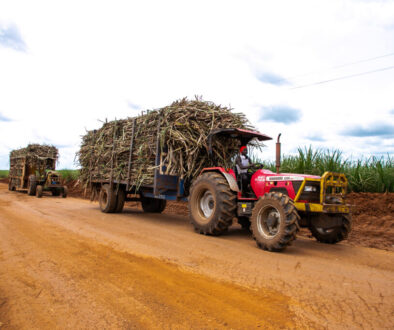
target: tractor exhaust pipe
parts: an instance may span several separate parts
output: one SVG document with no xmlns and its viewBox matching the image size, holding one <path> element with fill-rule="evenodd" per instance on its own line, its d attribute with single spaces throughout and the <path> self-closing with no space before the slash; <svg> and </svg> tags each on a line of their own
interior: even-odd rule
<svg viewBox="0 0 394 330">
<path fill-rule="evenodd" d="M 281 133 L 280 133 L 277 138 L 276 149 L 276 173 L 279 174 L 279 172 L 281 164 L 281 146 L 280 139 Z"/>
</svg>

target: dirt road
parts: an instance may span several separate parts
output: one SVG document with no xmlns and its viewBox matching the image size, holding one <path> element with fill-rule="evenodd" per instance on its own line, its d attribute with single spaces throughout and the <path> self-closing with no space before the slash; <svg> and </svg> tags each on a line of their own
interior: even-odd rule
<svg viewBox="0 0 394 330">
<path fill-rule="evenodd" d="M 394 323 L 394 252 L 351 246 L 344 243 L 336 245 L 324 245 L 302 237 L 284 253 L 270 253 L 259 250 L 249 235 L 236 226 L 221 238 L 196 235 L 185 216 L 144 214 L 136 209 L 126 208 L 123 214 L 104 214 L 99 211 L 98 204 L 75 198 L 46 197 L 39 199 L 17 192 L 8 192 L 6 184 L 0 184 L 0 329 L 107 328 L 280 328 L 391 328 Z"/>
</svg>

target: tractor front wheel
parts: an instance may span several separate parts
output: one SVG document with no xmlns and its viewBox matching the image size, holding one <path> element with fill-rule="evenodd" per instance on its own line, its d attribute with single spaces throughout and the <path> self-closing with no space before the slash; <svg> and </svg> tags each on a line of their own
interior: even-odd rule
<svg viewBox="0 0 394 330">
<path fill-rule="evenodd" d="M 317 225 L 313 220 L 311 221 L 310 230 L 312 234 L 316 239 L 318 241 L 324 243 L 330 244 L 334 244 L 343 240 L 347 238 L 349 233 L 351 230 L 351 217 L 350 213 L 345 215 L 337 215 L 332 217 L 335 222 L 340 222 L 340 225 L 332 228 L 324 228 Z"/>
<path fill-rule="evenodd" d="M 259 248 L 270 251 L 277 252 L 282 251 L 296 239 L 296 235 L 298 228 L 297 222 L 299 217 L 293 202 L 286 194 L 276 192 L 266 194 L 258 201 L 253 209 L 251 220 L 251 228 L 253 236 Z"/>
<path fill-rule="evenodd" d="M 232 192 L 227 181 L 221 174 L 213 172 L 207 172 L 198 177 L 192 185 L 190 190 L 189 205 L 190 220 L 194 227 L 196 232 L 207 235 L 219 235 L 226 231 L 231 224 L 233 219 L 236 215 L 236 196 L 234 192 Z"/>
</svg>

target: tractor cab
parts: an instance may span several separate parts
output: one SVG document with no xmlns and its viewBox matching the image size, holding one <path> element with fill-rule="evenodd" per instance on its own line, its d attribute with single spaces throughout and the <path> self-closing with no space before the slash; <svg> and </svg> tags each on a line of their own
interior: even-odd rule
<svg viewBox="0 0 394 330">
<path fill-rule="evenodd" d="M 234 139 L 239 141 L 239 146 L 247 146 L 252 140 L 263 141 L 272 140 L 272 138 L 266 135 L 259 132 L 251 131 L 242 129 L 234 128 L 225 128 L 223 129 L 216 129 L 212 131 L 208 136 L 208 152 L 210 157 L 213 158 L 213 150 L 212 146 L 214 139 L 220 136 L 222 137 L 224 136 L 229 138 Z M 233 169 L 229 170 L 229 174 L 235 176 L 240 192 L 242 197 L 255 197 L 250 185 L 244 187 L 242 182 L 240 172 L 239 174 L 235 165 Z M 256 164 L 256 166 L 252 169 L 257 170 L 262 168 L 262 164 Z M 250 175 L 254 173 L 249 173 Z"/>
</svg>

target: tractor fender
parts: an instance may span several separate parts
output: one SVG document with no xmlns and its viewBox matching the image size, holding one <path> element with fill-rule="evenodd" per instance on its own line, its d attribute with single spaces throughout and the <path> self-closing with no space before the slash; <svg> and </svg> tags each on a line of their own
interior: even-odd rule
<svg viewBox="0 0 394 330">
<path fill-rule="evenodd" d="M 239 188 L 236 180 L 232 174 L 226 172 L 223 168 L 219 168 L 217 167 L 215 168 L 207 168 L 201 172 L 201 174 L 207 172 L 217 172 L 223 175 L 226 180 L 228 183 L 231 191 L 238 192 L 239 192 Z"/>
<path fill-rule="evenodd" d="M 225 172 L 221 172 L 221 173 L 226 179 L 228 183 L 231 190 L 235 192 L 239 192 L 239 188 L 235 178 L 230 174 Z"/>
</svg>

